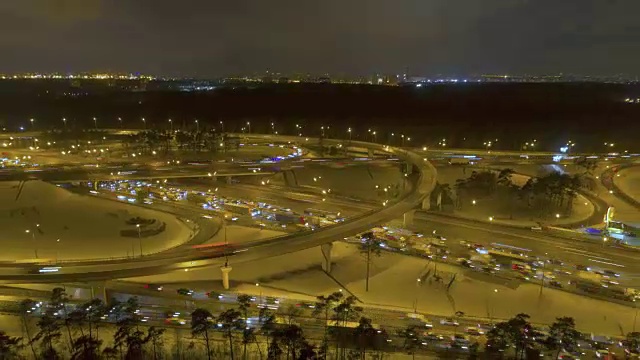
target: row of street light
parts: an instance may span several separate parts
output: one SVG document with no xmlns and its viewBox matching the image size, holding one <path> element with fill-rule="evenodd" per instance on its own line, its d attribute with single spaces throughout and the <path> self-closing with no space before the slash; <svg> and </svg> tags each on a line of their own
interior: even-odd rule
<svg viewBox="0 0 640 360">
<path fill-rule="evenodd" d="M 400 145 L 403 147 L 411 141 L 411 137 L 393 132 L 389 132 L 387 136 L 387 143 L 390 145 L 394 143 L 397 135 L 400 139 Z M 540 147 L 537 139 L 525 142 L 520 146 L 520 150 L 534 150 Z M 366 136 L 367 141 L 377 142 L 378 131 L 369 127 Z M 567 153 L 577 144 L 570 140 L 560 148 L 560 152 Z M 487 150 L 491 150 L 500 139 L 495 139 L 484 141 L 482 145 Z M 322 137 L 329 135 L 330 126 L 326 125 L 321 125 L 319 129 Z M 241 128 L 241 132 L 252 133 L 251 124 L 249 120 Z M 300 124 L 295 124 L 295 133 L 299 136 L 303 136 L 303 130 L 304 126 Z M 270 133 L 277 135 L 278 133 L 275 122 L 270 121 Z M 352 140 L 354 131 L 350 126 L 346 130 L 346 134 L 345 138 Z M 437 144 L 438 147 L 447 147 L 447 138 L 442 138 Z M 195 118 L 193 123 L 196 127 L 196 131 L 200 132 L 200 121 Z M 616 143 L 610 142 L 603 142 L 604 146 L 610 149 L 614 147 Z M 30 118 L 31 129 L 35 131 L 36 118 Z M 98 130 L 98 117 L 92 117 L 94 128 Z M 145 130 L 147 129 L 147 120 L 143 116 L 140 120 Z M 224 121 L 219 121 L 219 128 L 224 134 L 225 130 Z M 169 117 L 168 122 L 170 130 L 173 132 L 174 128 L 173 124 L 173 120 Z M 67 118 L 63 116 L 62 120 L 64 128 L 67 129 Z M 116 118 L 121 128 L 123 125 L 123 120 L 120 116 Z M 423 150 L 427 150 L 426 145 Z"/>
</svg>

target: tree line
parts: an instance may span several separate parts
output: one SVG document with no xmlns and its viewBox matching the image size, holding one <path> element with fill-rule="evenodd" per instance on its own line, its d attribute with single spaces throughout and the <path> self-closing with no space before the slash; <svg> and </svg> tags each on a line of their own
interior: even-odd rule
<svg viewBox="0 0 640 360">
<path fill-rule="evenodd" d="M 475 201 L 490 198 L 502 199 L 506 205 L 510 218 L 513 218 L 513 213 L 517 208 L 522 207 L 535 212 L 539 218 L 560 212 L 567 215 L 572 214 L 574 201 L 583 187 L 583 180 L 584 174 L 576 174 L 572 175 L 564 173 L 552 172 L 544 175 L 531 177 L 521 186 L 515 183 L 513 179 L 515 172 L 508 168 L 498 171 L 486 170 L 472 171 L 469 177 L 456 180 L 452 188 L 450 184 L 438 184 L 438 191 L 433 193 L 440 193 L 442 197 L 442 202 L 452 204 L 456 210 L 475 205 Z"/>
<path fill-rule="evenodd" d="M 301 308 L 294 305 L 273 311 L 261 301 L 248 295 L 238 295 L 236 303 L 216 314 L 205 308 L 195 308 L 190 315 L 190 325 L 181 328 L 190 335 L 186 349 L 179 344 L 181 337 L 176 329 L 176 338 L 172 339 L 168 332 L 175 327 L 150 325 L 148 318 L 142 315 L 138 299 L 134 296 L 122 302 L 112 299 L 109 306 L 98 299 L 73 304 L 63 288 L 54 288 L 47 304 L 26 299 L 19 304 L 19 311 L 24 337 L 13 337 L 0 330 L 0 359 L 132 359 L 258 359 L 274 360 L 379 359 L 400 351 L 414 356 L 420 354 L 436 354 L 439 358 L 508 359 L 538 358 L 543 354 L 556 356 L 580 352 L 580 342 L 591 342 L 590 335 L 579 333 L 572 317 L 560 317 L 545 330 L 532 325 L 527 314 L 519 314 L 508 320 L 489 325 L 484 348 L 477 339 L 466 340 L 456 326 L 451 341 L 442 337 L 435 341 L 422 324 L 410 324 L 390 334 L 363 315 L 363 308 L 357 305 L 357 299 L 339 292 L 317 297 L 315 302 L 303 303 Z M 628 353 L 637 353 L 640 346 L 640 332 L 632 331 L 621 342 Z M 303 315 L 303 308 L 311 309 L 312 321 L 322 325 L 316 328 L 302 325 L 306 319 Z M 395 343 L 390 341 L 392 336 L 401 340 Z M 434 346 L 439 340 L 445 346 Z"/>
</svg>

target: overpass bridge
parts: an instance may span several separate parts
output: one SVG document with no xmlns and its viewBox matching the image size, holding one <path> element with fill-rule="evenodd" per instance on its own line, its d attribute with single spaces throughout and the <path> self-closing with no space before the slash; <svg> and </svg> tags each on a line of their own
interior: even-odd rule
<svg viewBox="0 0 640 360">
<path fill-rule="evenodd" d="M 436 183 L 436 170 L 424 157 L 408 150 L 379 144 L 354 141 L 349 141 L 350 145 L 369 149 L 373 152 L 382 152 L 396 157 L 407 163 L 406 181 L 408 190 L 397 202 L 349 219 L 343 223 L 315 230 L 248 243 L 228 254 L 228 262 L 223 256 L 202 259 L 202 254 L 195 252 L 182 253 L 172 257 L 162 258 L 148 257 L 125 263 L 113 262 L 84 263 L 75 265 L 71 263 L 63 265 L 58 272 L 35 274 L 33 266 L 4 266 L 0 268 L 0 283 L 52 283 L 86 281 L 98 281 L 163 273 L 203 266 L 220 265 L 223 276 L 223 283 L 227 288 L 232 264 L 239 264 L 265 258 L 296 252 L 302 250 L 320 246 L 324 260 L 322 266 L 325 271 L 331 272 L 331 251 L 333 242 L 368 230 L 373 226 L 401 217 L 407 222 L 411 222 L 417 207 L 429 209 L 429 196 Z M 319 141 L 317 139 L 283 136 L 251 134 L 251 138 L 275 141 L 290 141 L 302 144 Z M 324 144 L 343 145 L 343 140 L 322 139 Z"/>
<path fill-rule="evenodd" d="M 213 178 L 220 177 L 230 179 L 234 177 L 253 176 L 270 176 L 276 174 L 276 171 L 251 171 L 244 169 L 239 169 L 228 171 L 213 172 L 203 171 L 187 171 L 173 172 L 133 171 L 123 170 L 115 172 L 101 171 L 83 171 L 79 169 L 59 171 L 61 170 L 50 171 L 46 170 L 38 171 L 13 171 L 0 173 L 0 181 L 18 181 L 39 180 L 56 183 L 65 182 L 81 182 L 85 181 L 96 182 L 124 180 L 145 180 L 168 179 L 191 178 Z"/>
<path fill-rule="evenodd" d="M 56 183 L 67 182 L 96 182 L 126 180 L 146 180 L 192 178 L 225 178 L 228 184 L 234 177 L 269 177 L 281 172 L 285 174 L 285 179 L 292 185 L 298 184 L 291 172 L 293 168 L 305 167 L 321 167 L 325 166 L 339 168 L 356 165 L 389 165 L 396 166 L 400 159 L 395 158 L 349 158 L 335 157 L 333 158 L 292 158 L 279 161 L 243 162 L 184 162 L 184 165 L 145 165 L 120 163 L 88 164 L 63 164 L 26 168 L 21 167 L 0 169 L 0 181 L 18 181 L 39 180 Z"/>
</svg>

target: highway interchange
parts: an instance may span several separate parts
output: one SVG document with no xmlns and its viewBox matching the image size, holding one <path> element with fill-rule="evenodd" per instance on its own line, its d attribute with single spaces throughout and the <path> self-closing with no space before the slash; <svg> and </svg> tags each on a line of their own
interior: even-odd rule
<svg viewBox="0 0 640 360">
<path fill-rule="evenodd" d="M 573 264 L 604 267 L 618 271 L 622 274 L 621 279 L 628 287 L 640 287 L 640 266 L 634 261 L 638 256 L 631 250 L 606 244 L 599 240 L 568 234 L 549 233 L 541 230 L 509 227 L 418 211 L 413 227 L 424 232 L 432 231 L 446 236 L 451 248 L 462 252 L 466 251 L 460 242 L 479 244 L 489 247 L 493 242 L 529 249 L 533 253 Z M 253 244 L 231 261 L 239 263 L 301 250 L 356 234 L 371 228 L 371 224 L 380 224 L 398 217 L 421 203 L 435 181 L 434 177 L 422 178 L 414 175 L 410 178 L 408 195 L 404 195 L 398 204 L 382 208 L 377 204 L 370 201 L 356 201 L 335 196 L 322 195 L 304 189 L 283 191 L 280 187 L 242 184 L 238 185 L 219 184 L 217 190 L 229 196 L 262 199 L 294 208 L 322 202 L 322 206 L 342 211 L 353 218 L 349 222 L 308 234 L 291 234 L 279 239 L 271 239 Z M 134 261 L 89 262 L 63 266 L 64 271 L 53 274 L 25 274 L 24 269 L 0 263 L 0 281 L 6 283 L 76 283 L 80 280 L 89 282 L 155 274 L 206 266 L 221 266 L 225 261 L 221 258 L 195 260 L 185 246 L 164 254 L 159 254 Z M 157 203 L 152 206 L 159 210 L 182 215 L 189 215 L 200 224 L 200 231 L 190 243 L 204 242 L 214 234 L 215 226 L 199 215 L 205 214 L 202 209 L 185 207 L 170 203 Z M 97 179 L 104 174 L 104 181 L 112 180 L 112 171 L 71 167 L 59 169 L 50 169 L 42 178 L 49 180 L 72 181 Z M 156 168 L 146 166 L 136 167 L 129 164 L 112 164 L 128 174 L 122 178 L 152 178 Z M 159 177 L 180 177 L 186 173 L 189 178 L 205 178 L 210 175 L 210 171 L 200 171 L 196 166 L 168 170 Z M 109 287 L 114 294 L 124 294 L 146 295 L 137 285 L 109 281 Z M 377 150 L 388 151 L 397 157 L 407 157 L 410 161 L 423 164 L 422 156 L 381 145 L 374 145 Z M 367 309 L 370 315 L 386 322 L 392 317 L 398 319 L 398 327 L 403 323 L 397 312 Z M 220 167 L 220 174 L 241 174 L 237 171 L 257 164 L 240 165 L 231 164 Z M 274 241 L 287 242 L 286 248 L 273 246 Z M 175 305 L 174 296 L 167 296 L 168 307 Z M 262 175 L 270 175 L 268 164 L 260 170 Z M 461 326 L 478 323 L 472 320 L 463 322 Z M 0 174 L 8 179 L 16 179 L 10 174 Z M 194 297 L 202 301 L 203 293 Z M 190 186 L 197 187 L 199 182 L 195 181 Z M 258 136 L 264 140 L 272 136 Z"/>
</svg>

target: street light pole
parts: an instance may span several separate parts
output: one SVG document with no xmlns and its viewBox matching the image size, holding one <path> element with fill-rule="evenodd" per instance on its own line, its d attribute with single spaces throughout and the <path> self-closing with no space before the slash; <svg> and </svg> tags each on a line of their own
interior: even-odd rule
<svg viewBox="0 0 640 360">
<path fill-rule="evenodd" d="M 95 117 L 93 117 L 94 124 L 94 128 L 97 129 L 97 118 Z"/>
<path fill-rule="evenodd" d="M 146 121 L 144 117 L 142 119 L 143 125 L 143 129 L 146 130 Z"/>
<path fill-rule="evenodd" d="M 416 294 L 414 302 L 414 313 L 417 313 L 418 303 L 419 290 L 421 283 L 421 279 L 419 278 L 417 278 L 416 285 Z"/>
<path fill-rule="evenodd" d="M 262 290 L 259 283 L 256 283 L 256 287 L 258 287 L 259 289 L 259 304 L 261 305 L 263 303 L 262 300 Z"/>
<path fill-rule="evenodd" d="M 224 133 L 224 123 L 223 121 L 219 121 L 219 122 L 221 126 L 221 132 Z"/>
<path fill-rule="evenodd" d="M 62 118 L 63 123 L 65 130 L 67 126 L 66 119 L 66 118 Z"/>
<path fill-rule="evenodd" d="M 246 122 L 248 123 L 246 123 L 248 127 L 248 133 L 251 133 L 251 125 L 249 121 Z"/>
<path fill-rule="evenodd" d="M 25 230 L 25 233 L 30 234 L 31 234 L 33 242 L 34 248 L 34 254 L 36 259 L 38 258 L 38 254 L 37 245 L 35 237 L 35 232 L 29 229 Z"/>
<path fill-rule="evenodd" d="M 56 264 L 58 263 L 59 257 L 59 246 L 58 246 L 60 242 L 60 239 L 57 239 L 56 242 Z"/>
<path fill-rule="evenodd" d="M 197 119 L 195 120 L 196 128 L 197 132 L 199 132 L 199 121 Z"/>
<path fill-rule="evenodd" d="M 541 275 L 540 290 L 539 294 L 542 295 L 543 287 L 544 287 L 545 269 L 546 261 L 543 261 L 542 271 Z"/>
<path fill-rule="evenodd" d="M 168 121 L 170 125 L 170 131 L 173 132 L 173 128 L 172 119 L 169 119 Z"/>
<path fill-rule="evenodd" d="M 489 310 L 488 308 L 490 324 L 492 325 L 493 323 L 493 307 L 492 309 L 493 304 L 492 299 L 493 299 L 493 295 L 491 293 L 489 296 Z M 494 288 L 493 293 L 498 293 L 498 290 Z"/>
<path fill-rule="evenodd" d="M 143 255 L 141 239 L 141 235 L 140 224 L 136 224 L 136 225 L 138 232 L 139 245 L 140 253 L 140 257 L 144 256 Z"/>
</svg>

